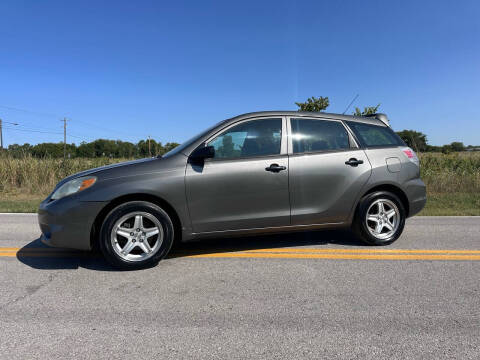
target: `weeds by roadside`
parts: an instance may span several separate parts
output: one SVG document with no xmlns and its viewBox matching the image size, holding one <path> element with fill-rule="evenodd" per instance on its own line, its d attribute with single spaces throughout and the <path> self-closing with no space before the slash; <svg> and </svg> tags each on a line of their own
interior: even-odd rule
<svg viewBox="0 0 480 360">
<path fill-rule="evenodd" d="M 49 158 L 40 159 L 29 156 L 14 158 L 0 153 L 0 212 L 35 212 L 41 200 L 50 193 L 58 181 L 69 175 L 88 169 L 128 160 L 128 159 L 94 158 L 55 159 Z M 428 153 L 420 154 L 421 168 L 421 177 L 427 186 L 428 200 L 426 208 L 422 211 L 421 215 L 480 215 L 480 153 L 469 152 L 448 154 L 436 153 Z"/>
</svg>

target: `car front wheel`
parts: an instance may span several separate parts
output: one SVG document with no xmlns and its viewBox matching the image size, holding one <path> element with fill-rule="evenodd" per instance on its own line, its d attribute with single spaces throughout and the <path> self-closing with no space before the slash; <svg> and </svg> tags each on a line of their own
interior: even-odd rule
<svg viewBox="0 0 480 360">
<path fill-rule="evenodd" d="M 361 199 L 352 227 L 356 235 L 362 240 L 368 244 L 373 245 L 387 245 L 392 243 L 399 238 L 404 228 L 406 216 L 406 211 L 401 201 L 395 194 L 384 191 L 378 191 L 367 195 Z"/>
<path fill-rule="evenodd" d="M 143 201 L 132 201 L 120 205 L 113 209 L 106 217 L 101 228 L 100 235 L 100 248 L 107 261 L 117 268 L 128 270 L 140 269 L 156 265 L 162 258 L 166 256 L 172 245 L 173 241 L 173 225 L 171 220 L 166 212 L 158 206 L 152 203 Z"/>
</svg>

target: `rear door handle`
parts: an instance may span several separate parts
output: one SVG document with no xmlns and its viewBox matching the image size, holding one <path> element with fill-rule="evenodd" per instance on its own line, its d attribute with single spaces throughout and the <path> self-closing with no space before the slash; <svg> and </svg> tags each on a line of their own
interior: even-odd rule
<svg viewBox="0 0 480 360">
<path fill-rule="evenodd" d="M 359 165 L 359 164 L 363 164 L 363 160 L 358 160 L 355 158 L 350 158 L 349 160 L 344 163 L 347 165 L 349 165 L 355 167 Z"/>
<path fill-rule="evenodd" d="M 270 166 L 265 168 L 266 171 L 275 172 L 279 172 L 283 170 L 286 170 L 286 167 L 284 166 L 280 166 L 277 164 L 271 164 Z"/>
</svg>

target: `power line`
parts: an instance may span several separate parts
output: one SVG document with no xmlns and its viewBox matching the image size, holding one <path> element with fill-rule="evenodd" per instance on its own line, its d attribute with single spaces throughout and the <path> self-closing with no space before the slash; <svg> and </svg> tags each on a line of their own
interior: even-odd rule
<svg viewBox="0 0 480 360">
<path fill-rule="evenodd" d="M 17 123 L 13 122 L 3 121 L 3 123 L 5 123 L 15 125 L 20 125 Z"/>
<path fill-rule="evenodd" d="M 40 133 L 51 134 L 62 134 L 62 132 L 53 132 L 45 131 L 30 129 L 20 129 L 12 127 L 4 127 L 4 129 L 15 130 L 13 131 L 30 132 Z"/>
<path fill-rule="evenodd" d="M 81 120 L 75 119 L 75 122 L 82 123 L 87 125 L 92 126 L 110 133 L 113 132 L 115 132 L 120 134 L 129 135 L 127 136 L 135 135 L 143 138 L 144 136 L 145 135 L 135 134 L 134 134 L 127 132 L 116 130 L 114 130 L 100 126 L 94 124 Z"/>
<path fill-rule="evenodd" d="M 38 112 L 24 109 L 13 107 L 2 105 L 0 105 L 0 108 L 4 108 L 9 110 L 20 111 L 22 112 L 34 114 L 44 116 L 51 116 L 58 117 L 58 115 L 46 113 Z"/>
<path fill-rule="evenodd" d="M 63 134 L 63 132 L 57 131 L 47 131 L 35 129 L 31 129 L 8 127 L 2 127 L 5 129 L 24 132 L 31 132 L 49 134 L 54 134 L 59 135 Z M 80 134 L 73 134 L 69 132 L 68 136 L 80 139 L 90 138 L 93 139 L 94 137 L 86 135 L 80 136 Z"/>
<path fill-rule="evenodd" d="M 18 126 L 24 128 L 22 127 L 27 127 L 27 129 L 34 130 L 51 131 L 55 132 L 59 131 L 60 127 L 56 129 L 52 128 L 51 128 L 40 126 L 35 125 L 35 128 L 29 128 L 29 124 L 27 125 L 21 123 L 17 123 Z"/>
<path fill-rule="evenodd" d="M 105 131 L 106 132 L 112 133 L 117 133 L 130 136 L 134 135 L 135 136 L 139 136 L 143 138 L 145 136 L 143 135 L 138 134 L 134 134 L 127 132 L 120 131 L 117 129 L 112 129 L 100 126 L 97 125 L 92 123 L 81 120 L 75 119 L 75 122 L 82 123 Z M 0 108 L 32 114 L 51 117 L 63 117 L 59 115 L 58 114 L 46 113 L 35 111 L 14 107 L 2 105 L 0 105 Z"/>
<path fill-rule="evenodd" d="M 60 134 L 60 132 L 56 131 L 59 129 L 54 129 L 46 127 L 40 126 L 34 126 L 36 127 L 35 129 L 31 128 L 24 129 L 27 130 L 34 130 L 35 132 L 39 131 L 43 131 L 48 130 L 46 131 L 50 132 L 57 134 Z M 81 134 L 77 134 L 73 133 L 69 132 L 69 136 L 75 137 L 78 138 L 95 138 L 94 136 Z M 24 128 L 26 127 L 27 126 L 21 123 L 14 123 L 8 122 L 11 124 L 17 125 L 23 128 Z M 6 122 L 4 121 L 4 123 L 8 123 Z"/>
</svg>

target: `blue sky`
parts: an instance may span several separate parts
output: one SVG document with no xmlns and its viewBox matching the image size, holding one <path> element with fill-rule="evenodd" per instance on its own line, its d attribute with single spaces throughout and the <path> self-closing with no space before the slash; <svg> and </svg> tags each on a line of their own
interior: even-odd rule
<svg viewBox="0 0 480 360">
<path fill-rule="evenodd" d="M 264 110 L 296 110 L 295 101 L 302 101 L 311 96 L 329 96 L 331 104 L 327 111 L 341 113 L 358 92 L 359 96 L 354 106 L 381 105 L 381 110 L 389 114 L 394 130 L 415 129 L 427 134 L 430 143 L 436 145 L 457 141 L 480 145 L 480 1 L 292 1 L 35 1 L 3 0 L 0 4 L 0 119 L 21 125 L 4 124 L 5 143 L 63 141 L 61 117 L 69 117 L 70 142 L 88 141 L 99 137 L 136 141 L 149 135 L 161 142 L 186 140 L 197 132 L 219 120 L 246 112 Z M 33 130 L 60 133 L 51 134 L 18 130 Z"/>
</svg>

